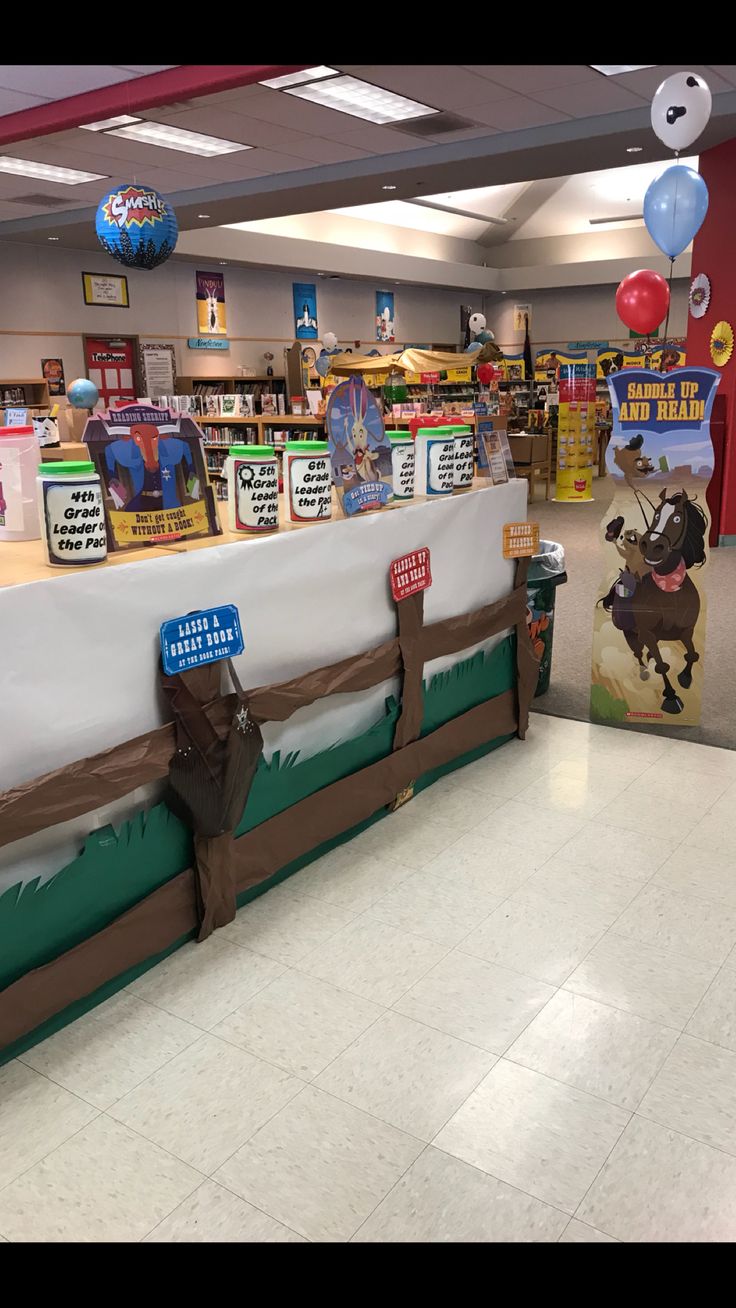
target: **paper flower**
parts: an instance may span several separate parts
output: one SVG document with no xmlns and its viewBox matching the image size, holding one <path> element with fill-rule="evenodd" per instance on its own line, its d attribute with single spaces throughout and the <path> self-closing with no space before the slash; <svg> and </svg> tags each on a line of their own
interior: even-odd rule
<svg viewBox="0 0 736 1308">
<path fill-rule="evenodd" d="M 689 305 L 692 316 L 699 319 L 704 316 L 709 306 L 711 294 L 711 287 L 710 280 L 705 273 L 699 273 L 692 279 L 689 295 Z"/>
<path fill-rule="evenodd" d="M 719 367 L 723 367 L 731 357 L 734 344 L 734 335 L 732 326 L 727 321 L 720 321 L 713 329 L 710 342 L 710 350 L 712 361 Z"/>
</svg>

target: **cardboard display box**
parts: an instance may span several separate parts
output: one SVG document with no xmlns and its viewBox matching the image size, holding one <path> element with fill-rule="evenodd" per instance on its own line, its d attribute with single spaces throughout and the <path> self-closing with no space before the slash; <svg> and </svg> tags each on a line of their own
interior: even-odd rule
<svg viewBox="0 0 736 1308">
<path fill-rule="evenodd" d="M 546 460 L 548 436 L 521 434 L 509 434 L 508 439 L 513 459 L 515 464 L 525 465 Z"/>
</svg>

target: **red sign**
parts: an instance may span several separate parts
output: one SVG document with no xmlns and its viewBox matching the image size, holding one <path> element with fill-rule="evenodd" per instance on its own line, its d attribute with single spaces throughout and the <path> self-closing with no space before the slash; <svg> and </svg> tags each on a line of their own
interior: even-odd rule
<svg viewBox="0 0 736 1308">
<path fill-rule="evenodd" d="M 432 582 L 430 566 L 430 550 L 426 547 L 422 547 L 393 561 L 390 566 L 390 580 L 392 595 L 395 603 L 428 588 Z"/>
</svg>

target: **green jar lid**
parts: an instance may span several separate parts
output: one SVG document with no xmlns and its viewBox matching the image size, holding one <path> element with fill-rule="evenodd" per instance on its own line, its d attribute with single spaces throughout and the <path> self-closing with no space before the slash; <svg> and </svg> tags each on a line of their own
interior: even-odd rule
<svg viewBox="0 0 736 1308">
<path fill-rule="evenodd" d="M 418 436 L 425 434 L 431 436 L 442 436 L 447 437 L 452 434 L 451 429 L 445 426 L 436 426 L 434 427 L 420 428 L 417 433 Z"/>
<path fill-rule="evenodd" d="M 411 432 L 408 430 L 403 430 L 401 431 L 393 431 L 388 433 L 388 438 L 391 443 L 405 443 L 412 442 Z"/>
<path fill-rule="evenodd" d="M 316 454 L 322 454 L 327 452 L 328 448 L 328 441 L 298 440 L 284 443 L 286 452 L 304 452 Z"/>
<path fill-rule="evenodd" d="M 238 445 L 230 446 L 228 452 L 229 456 L 235 458 L 269 458 L 275 456 L 275 448 L 273 445 L 258 444 L 254 445 Z"/>
<path fill-rule="evenodd" d="M 468 424 L 451 424 L 446 429 L 453 432 L 453 434 L 460 433 L 471 433 L 473 428 Z"/>
<path fill-rule="evenodd" d="M 61 476 L 77 476 L 95 473 L 95 465 L 89 461 L 59 461 L 42 463 L 39 467 L 39 474 L 56 477 Z"/>
</svg>

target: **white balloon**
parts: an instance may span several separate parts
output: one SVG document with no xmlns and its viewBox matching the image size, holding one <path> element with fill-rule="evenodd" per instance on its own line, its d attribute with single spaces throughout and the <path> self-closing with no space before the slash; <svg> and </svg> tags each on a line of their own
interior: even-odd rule
<svg viewBox="0 0 736 1308">
<path fill-rule="evenodd" d="M 680 72 L 672 75 L 663 81 L 654 96 L 651 108 L 651 119 L 653 128 L 658 138 L 671 149 L 681 151 L 689 147 L 703 132 L 711 116 L 712 98 L 708 85 L 701 76 L 690 72 Z"/>
<path fill-rule="evenodd" d="M 470 331 L 476 334 L 486 328 L 486 317 L 481 313 L 472 313 L 469 318 L 468 323 Z"/>
<path fill-rule="evenodd" d="M 328 352 L 334 350 L 337 345 L 337 336 L 332 332 L 327 331 L 323 336 L 323 346 Z"/>
</svg>

